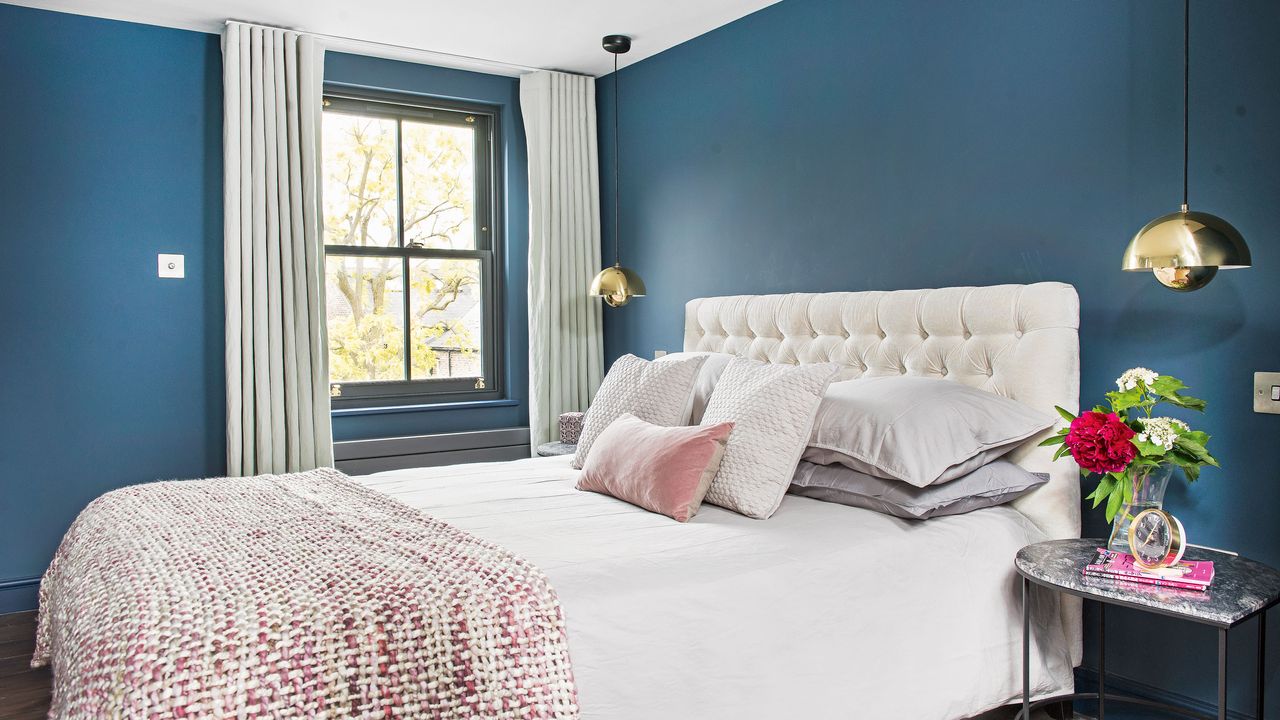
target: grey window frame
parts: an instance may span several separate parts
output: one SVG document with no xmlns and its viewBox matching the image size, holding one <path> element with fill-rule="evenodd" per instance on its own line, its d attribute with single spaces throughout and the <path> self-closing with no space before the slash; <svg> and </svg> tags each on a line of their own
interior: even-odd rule
<svg viewBox="0 0 1280 720">
<path fill-rule="evenodd" d="M 331 406 L 336 409 L 465 402 L 504 399 L 504 334 L 503 291 L 501 274 L 504 233 L 500 210 L 503 206 L 499 112 L 492 106 L 331 84 L 324 85 L 324 110 L 395 119 L 397 132 L 397 188 L 398 200 L 397 247 L 324 245 L 325 256 L 367 256 L 401 258 L 404 264 L 402 279 L 407 282 L 409 262 L 417 258 L 438 259 L 473 258 L 481 261 L 483 317 L 480 377 L 330 383 Z M 401 121 L 407 119 L 475 128 L 475 250 L 453 250 L 404 247 L 403 195 L 400 147 Z M 408 318 L 411 295 L 406 286 L 401 298 L 405 305 L 405 378 L 411 365 Z"/>
</svg>

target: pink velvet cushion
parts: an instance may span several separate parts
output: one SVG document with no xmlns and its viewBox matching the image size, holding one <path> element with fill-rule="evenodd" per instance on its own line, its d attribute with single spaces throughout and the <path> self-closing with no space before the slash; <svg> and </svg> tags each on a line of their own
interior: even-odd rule
<svg viewBox="0 0 1280 720">
<path fill-rule="evenodd" d="M 585 462 L 576 488 L 606 494 L 685 523 L 695 515 L 719 467 L 733 423 L 729 422 L 706 426 L 666 427 L 648 423 L 630 414 L 623 414 L 607 426 L 593 443 Z"/>
</svg>

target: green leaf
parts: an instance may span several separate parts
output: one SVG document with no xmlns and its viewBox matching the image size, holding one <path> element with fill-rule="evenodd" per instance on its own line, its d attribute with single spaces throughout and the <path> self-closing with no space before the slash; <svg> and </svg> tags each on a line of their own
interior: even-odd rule
<svg viewBox="0 0 1280 720">
<path fill-rule="evenodd" d="M 1108 392 L 1106 396 L 1112 405 L 1113 411 L 1118 412 L 1138 405 L 1142 402 L 1143 394 L 1141 388 L 1133 388 L 1135 389 L 1124 391 L 1116 391 Z"/>
<path fill-rule="evenodd" d="M 1111 493 L 1109 497 L 1105 513 L 1106 520 L 1112 523 L 1123 502 L 1124 491 L 1119 488 L 1115 488 Z"/>
<path fill-rule="evenodd" d="M 1130 440 L 1138 449 L 1143 456 L 1150 456 L 1161 457 L 1165 455 L 1167 451 L 1163 445 L 1155 444 L 1135 437 Z"/>
<path fill-rule="evenodd" d="M 1166 397 L 1176 394 L 1178 391 L 1187 387 L 1183 382 L 1173 376 L 1161 375 L 1156 380 L 1150 387 L 1151 391 L 1156 394 Z"/>
<path fill-rule="evenodd" d="M 1065 409 L 1059 406 L 1055 406 L 1055 409 L 1061 417 L 1063 417 L 1068 423 L 1073 422 L 1077 417 Z"/>
<path fill-rule="evenodd" d="M 1063 444 L 1065 440 L 1065 435 L 1060 434 L 1058 435 L 1052 436 L 1042 441 L 1038 445 L 1039 447 L 1043 447 Z"/>
<path fill-rule="evenodd" d="M 1176 406 L 1203 412 L 1207 405 L 1206 401 L 1201 399 L 1188 396 L 1174 394 L 1163 398 L 1166 401 Z"/>
<path fill-rule="evenodd" d="M 1210 437 L 1207 433 L 1200 431 L 1190 431 L 1181 434 L 1181 437 L 1186 437 L 1198 443 L 1202 446 L 1207 446 Z"/>
<path fill-rule="evenodd" d="M 1184 434 L 1175 440 L 1175 448 L 1201 463 L 1218 466 L 1218 462 L 1207 450 L 1203 445 Z"/>
<path fill-rule="evenodd" d="M 1053 460 L 1055 461 L 1059 459 L 1064 456 L 1068 455 L 1070 451 L 1068 445 L 1062 444 L 1055 453 Z"/>
<path fill-rule="evenodd" d="M 1198 478 L 1200 474 L 1200 465 L 1186 465 L 1182 466 L 1182 470 L 1188 482 L 1195 482 Z"/>
<path fill-rule="evenodd" d="M 1112 494 L 1116 488 L 1117 483 L 1115 479 L 1109 475 L 1103 477 L 1094 491 L 1089 497 L 1094 500 L 1092 508 L 1097 508 L 1103 500 Z"/>
</svg>

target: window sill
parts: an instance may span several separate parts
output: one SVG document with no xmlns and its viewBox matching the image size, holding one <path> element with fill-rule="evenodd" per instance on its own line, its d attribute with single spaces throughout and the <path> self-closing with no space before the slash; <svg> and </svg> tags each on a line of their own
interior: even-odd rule
<svg viewBox="0 0 1280 720">
<path fill-rule="evenodd" d="M 376 407 L 331 409 L 331 417 L 337 417 L 425 412 L 464 410 L 504 407 L 514 407 L 519 405 L 519 401 L 512 399 L 502 399 L 498 400 L 487 400 L 387 406 Z"/>
</svg>

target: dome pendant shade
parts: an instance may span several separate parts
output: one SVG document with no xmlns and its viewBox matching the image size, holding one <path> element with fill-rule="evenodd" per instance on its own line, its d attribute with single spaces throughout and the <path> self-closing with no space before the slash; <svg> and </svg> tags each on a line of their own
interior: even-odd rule
<svg viewBox="0 0 1280 720">
<path fill-rule="evenodd" d="M 605 303 L 612 307 L 620 307 L 627 304 L 634 297 L 641 297 L 646 295 L 646 288 L 640 277 L 633 271 L 618 264 L 600 271 L 593 280 L 590 286 L 589 295 L 603 298 Z"/>
<path fill-rule="evenodd" d="M 1182 153 L 1183 157 L 1182 202 L 1180 211 L 1161 216 L 1147 223 L 1132 239 L 1121 262 L 1124 271 L 1152 270 L 1157 282 L 1175 291 L 1186 292 L 1202 288 L 1215 277 L 1218 270 L 1251 267 L 1250 251 L 1241 234 L 1226 220 L 1208 213 L 1188 211 L 1189 185 L 1190 39 L 1190 0 L 1184 0 Z"/>
<path fill-rule="evenodd" d="M 1191 291 L 1203 287 L 1217 274 L 1217 270 L 1249 267 L 1251 263 L 1250 251 L 1242 236 L 1229 222 L 1212 214 L 1184 210 L 1156 218 L 1143 227 L 1130 242 L 1123 259 L 1122 269 L 1128 271 L 1153 271 L 1159 283 L 1176 291 Z"/>
</svg>

